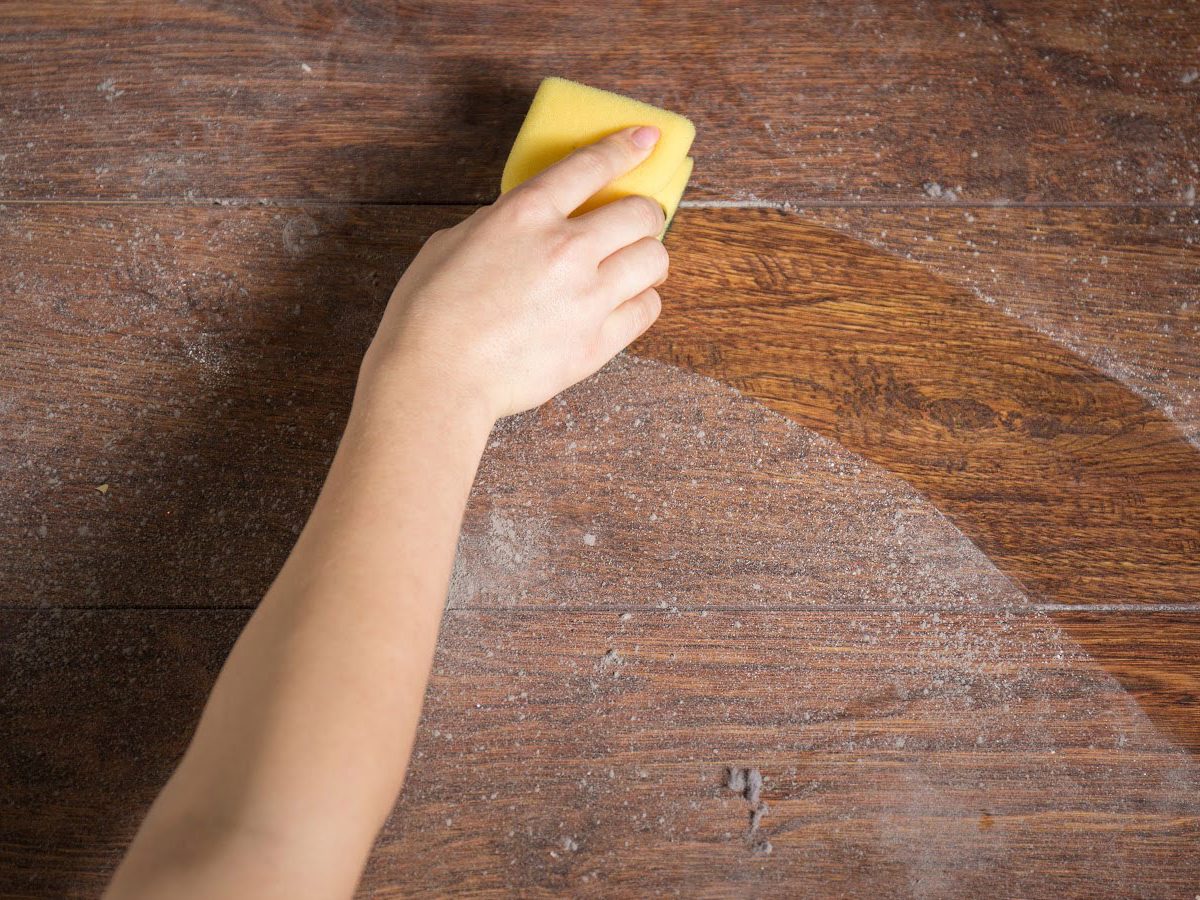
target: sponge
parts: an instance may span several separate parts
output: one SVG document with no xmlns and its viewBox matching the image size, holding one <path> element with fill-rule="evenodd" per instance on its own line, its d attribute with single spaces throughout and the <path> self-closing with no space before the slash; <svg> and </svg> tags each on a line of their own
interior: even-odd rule
<svg viewBox="0 0 1200 900">
<path fill-rule="evenodd" d="M 655 198 L 664 209 L 668 226 L 677 208 L 693 168 L 693 159 L 687 155 L 695 136 L 694 124 L 683 116 L 623 96 L 556 77 L 550 77 L 541 82 L 505 165 L 501 183 L 501 193 L 505 193 L 581 147 L 614 132 L 636 125 L 651 125 L 660 128 L 661 138 L 650 156 L 629 173 L 617 179 L 586 202 L 572 214 L 577 215 L 628 195 L 639 194 Z"/>
</svg>

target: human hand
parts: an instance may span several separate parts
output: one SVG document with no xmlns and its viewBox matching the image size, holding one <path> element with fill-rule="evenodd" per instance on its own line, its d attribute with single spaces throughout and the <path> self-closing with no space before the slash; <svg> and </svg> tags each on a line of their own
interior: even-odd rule
<svg viewBox="0 0 1200 900">
<path fill-rule="evenodd" d="M 624 129 L 572 154 L 453 227 L 431 235 L 397 285 L 363 366 L 364 377 L 418 371 L 459 398 L 481 404 L 492 420 L 537 406 L 595 372 L 648 328 L 657 319 L 662 303 L 655 288 L 668 276 L 668 254 L 657 237 L 664 225 L 664 212 L 655 200 L 638 196 L 626 197 L 572 219 L 568 215 L 607 184 L 647 158 L 660 135 L 654 127 Z"/>
</svg>

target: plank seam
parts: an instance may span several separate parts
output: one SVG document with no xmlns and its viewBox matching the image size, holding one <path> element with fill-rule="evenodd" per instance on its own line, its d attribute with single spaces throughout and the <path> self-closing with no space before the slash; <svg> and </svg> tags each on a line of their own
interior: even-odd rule
<svg viewBox="0 0 1200 900">
<path fill-rule="evenodd" d="M 963 615 L 994 611 L 996 607 L 973 610 L 951 610 L 935 604 L 898 607 L 845 604 L 837 605 L 822 604 L 813 606 L 706 607 L 669 609 L 632 607 L 616 607 L 600 609 L 589 607 L 555 606 L 551 607 L 521 605 L 501 607 L 458 606 L 446 609 L 451 612 L 583 613 L 597 615 L 619 615 L 626 612 L 672 615 L 685 614 L 694 615 L 701 612 L 751 614 L 800 612 L 805 613 L 851 611 L 866 613 L 875 612 L 881 613 L 899 611 L 906 613 L 934 612 Z M 1018 613 L 1027 612 L 1051 613 L 1072 612 L 1095 613 L 1143 613 L 1154 612 L 1200 615 L 1200 603 L 1126 604 L 1077 604 L 1036 603 L 997 607 Z M 252 612 L 256 606 L 203 605 L 177 606 L 126 604 L 99 606 L 76 605 L 26 606 L 0 604 L 0 612 L 50 612 L 59 611 L 82 612 L 135 611 L 190 612 L 207 611 Z"/>
<path fill-rule="evenodd" d="M 789 200 L 715 200 L 683 200 L 679 207 L 691 209 L 773 209 L 783 211 L 797 211 L 805 209 L 878 209 L 882 210 L 975 209 L 1078 210 L 1131 209 L 1193 210 L 1196 204 L 1179 201 L 1015 201 L 1005 200 L 983 201 L 853 200 L 799 199 Z M 124 198 L 0 198 L 0 207 L 56 205 L 149 207 L 154 206 L 207 207 L 282 207 L 301 206 L 383 208 L 461 207 L 472 208 L 494 202 L 490 200 L 391 201 L 356 199 L 208 197 L 200 198 L 179 198 L 173 197 L 138 199 Z"/>
</svg>

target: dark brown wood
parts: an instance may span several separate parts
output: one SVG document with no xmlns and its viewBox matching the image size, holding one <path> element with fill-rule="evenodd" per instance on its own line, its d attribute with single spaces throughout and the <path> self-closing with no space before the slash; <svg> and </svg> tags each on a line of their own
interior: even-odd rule
<svg viewBox="0 0 1200 900">
<path fill-rule="evenodd" d="M 60 206 L 9 208 L 5 216 L 5 265 L 0 269 L 4 397 L 0 476 L 6 510 L 0 580 L 8 605 L 253 605 L 264 591 L 307 515 L 337 442 L 361 357 L 396 278 L 425 235 L 459 214 L 455 210 L 245 209 Z"/>
<path fill-rule="evenodd" d="M 1104 667 L 1142 707 L 1150 718 L 1169 736 L 1193 754 L 1200 754 L 1200 625 L 1193 613 L 1105 613 L 1057 610 L 1049 613 L 1050 619 L 1061 628 L 1090 656 Z"/>
<path fill-rule="evenodd" d="M 0 613 L 0 714 L 5 738 L 0 744 L 0 780 L 6 786 L 0 796 L 0 895 L 7 897 L 98 897 L 152 800 L 170 774 L 186 746 L 212 682 L 249 613 L 197 611 L 112 612 L 51 610 Z"/>
<path fill-rule="evenodd" d="M 1168 415 L 1195 444 L 1200 446 L 1200 303 L 1200 209 L 1017 209 L 995 208 L 906 210 L 809 208 L 796 211 L 804 220 L 834 227 L 874 246 L 914 261 L 1079 355 L 1096 368 L 1127 385 Z"/>
<path fill-rule="evenodd" d="M 1140 398 L 1049 339 L 914 263 L 776 210 L 694 210 L 675 223 L 672 275 L 664 315 L 633 350 L 720 379 L 906 478 L 975 540 L 993 561 L 1036 597 L 1057 602 L 1192 603 L 1200 593 L 1200 453 L 1169 420 Z"/>
<path fill-rule="evenodd" d="M 1200 461 L 1196 182 L 1199 109 L 1196 4 L 727 3 L 570 5 L 370 1 L 346 4 L 8 3 L 0 18 L 0 269 L 0 607 L 0 651 L 0 895 L 95 897 L 184 745 L 210 685 L 248 612 L 258 599 L 302 523 L 335 446 L 360 357 L 392 284 L 427 234 L 467 213 L 467 208 L 342 205 L 487 201 L 538 78 L 560 73 L 688 113 L 699 126 L 692 200 L 787 205 L 789 212 L 684 209 L 674 228 L 666 316 L 638 350 L 727 381 L 843 447 L 696 376 L 647 361 L 625 360 L 546 407 L 497 428 L 468 508 L 443 636 L 408 785 L 366 871 L 363 896 L 748 895 L 1192 896 L 1200 874 L 1200 666 Z M 727 765 L 761 772 L 763 807 L 724 787 Z M 1009 202 L 1135 204 L 1107 209 L 979 208 Z M 40 202 L 99 198 L 170 203 L 81 205 Z M 924 208 L 846 208 L 862 201 Z"/>
<path fill-rule="evenodd" d="M 337 5 L 42 2 L 6 5 L 0 37 L 0 198 L 312 197 L 378 201 L 482 201 L 494 196 L 505 156 L 538 80 L 554 73 L 630 94 L 689 115 L 699 127 L 692 197 L 724 200 L 786 199 L 938 201 L 948 189 L 965 200 L 1186 202 L 1194 193 L 1200 81 L 1194 80 L 1199 13 L 1193 3 L 976 3 L 843 3 L 612 2 L 604 6 L 478 1 L 399 3 L 384 0 Z"/>
<path fill-rule="evenodd" d="M 255 603 L 284 556 L 315 495 L 347 408 L 358 360 L 393 282 L 426 234 L 466 213 L 460 210 L 321 207 L 240 208 L 46 205 L 5 210 L 5 265 L 0 271 L 4 335 L 0 423 L 12 440 L 0 446 L 0 488 L 9 514 L 0 524 L 0 580 L 7 605 L 242 605 Z M 1197 453 L 1162 416 L 1053 342 L 917 265 L 779 212 L 687 210 L 669 240 L 674 259 L 665 315 L 640 350 L 717 375 L 904 475 L 960 524 L 1002 568 L 1042 599 L 1112 603 L 1195 600 Z M 1076 332 L 1096 344 L 1106 332 L 1118 285 L 1140 281 L 1121 340 L 1144 356 L 1167 360 L 1178 339 L 1159 324 L 1184 330 L 1195 314 L 1168 315 L 1157 296 L 1178 292 L 1185 231 L 1165 229 L 1139 250 L 1136 223 L 1121 231 L 1122 213 L 1057 213 L 1059 241 L 1105 222 L 1132 247 L 1109 262 L 1124 270 L 1095 314 L 1080 306 Z M 556 438 L 578 483 L 602 485 L 622 459 L 569 460 L 564 419 Z M 1009 211 L 1004 227 L 978 234 L 1007 236 L 996 254 L 1014 253 L 1023 222 L 1039 227 L 1042 211 Z M 1021 295 L 1030 314 L 1066 319 L 1074 298 L 1049 292 Z M 723 473 L 740 462 L 695 445 L 697 464 Z M 1174 391 L 1185 394 L 1195 366 L 1184 343 Z M 1029 278 L 1048 279 L 1056 254 L 1030 260 Z M 540 500 L 561 515 L 575 502 L 560 480 L 559 498 Z M 668 422 L 679 418 L 668 392 L 656 398 Z M 650 441 L 627 426 L 622 441 Z M 663 498 L 682 482 L 661 480 Z M 800 489 L 830 490 L 811 477 Z"/>
<path fill-rule="evenodd" d="M 368 865 L 363 896 L 653 894 L 793 896 L 800 893 L 1064 896 L 1178 896 L 1193 889 L 1200 871 L 1194 850 L 1200 831 L 1200 775 L 1193 760 L 1158 734 L 1133 701 L 1043 616 L 1036 614 L 932 614 L 928 611 L 683 612 L 640 608 L 624 619 L 616 611 L 462 610 L 448 612 L 407 787 Z M 243 611 L 48 611 L 0 613 L 0 664 L 8 677 L 0 701 L 7 732 L 0 746 L 0 893 L 7 897 L 97 896 L 145 809 L 184 747 L 209 685 L 247 614 Z M 1151 616 L 1126 616 L 1086 622 L 1099 643 L 1117 638 L 1141 668 L 1162 655 L 1163 643 L 1129 644 L 1124 626 L 1146 634 Z M 767 810 L 752 832 L 750 801 L 724 787 L 727 766 L 758 769 Z"/>
</svg>

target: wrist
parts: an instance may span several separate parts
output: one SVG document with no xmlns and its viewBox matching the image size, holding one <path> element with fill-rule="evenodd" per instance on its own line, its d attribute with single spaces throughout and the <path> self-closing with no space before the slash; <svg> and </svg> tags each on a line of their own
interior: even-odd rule
<svg viewBox="0 0 1200 900">
<path fill-rule="evenodd" d="M 455 374 L 449 367 L 421 354 L 382 350 L 373 343 L 365 355 L 360 371 L 351 416 L 404 427 L 414 418 L 425 420 L 432 416 L 444 427 L 449 424 L 454 432 L 464 435 L 474 434 L 485 440 L 498 418 L 492 398 L 477 386 Z"/>
</svg>

